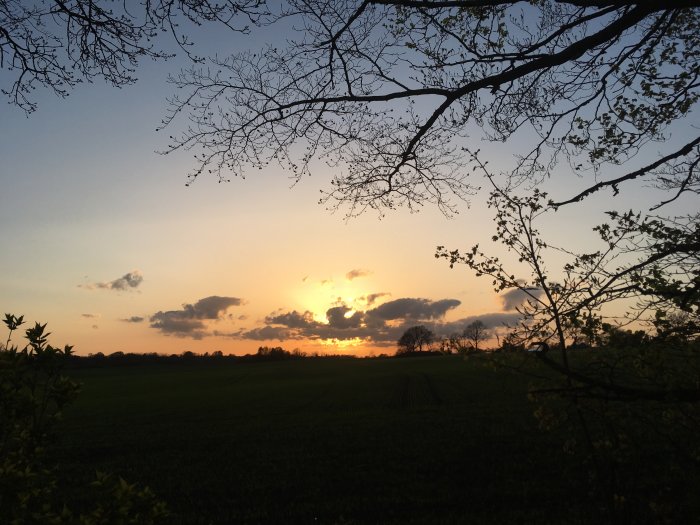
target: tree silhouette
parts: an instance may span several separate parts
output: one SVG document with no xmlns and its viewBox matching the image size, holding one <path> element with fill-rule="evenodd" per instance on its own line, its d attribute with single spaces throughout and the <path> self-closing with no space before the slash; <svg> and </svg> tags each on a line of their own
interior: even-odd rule
<svg viewBox="0 0 700 525">
<path fill-rule="evenodd" d="M 685 125 L 698 99 L 700 68 L 700 0 L 636 1 L 567 0 L 534 2 L 487 0 L 358 0 L 339 3 L 328 0 L 290 0 L 274 22 L 297 23 L 299 35 L 286 46 L 267 48 L 214 59 L 205 67 L 195 66 L 172 79 L 178 90 L 165 123 L 181 117 L 188 127 L 172 144 L 172 149 L 200 147 L 192 178 L 211 171 L 223 180 L 276 161 L 288 166 L 299 177 L 308 172 L 313 158 L 325 158 L 339 168 L 324 201 L 335 207 L 346 205 L 351 216 L 372 207 L 379 210 L 404 205 L 412 208 L 430 202 L 448 213 L 454 211 L 454 198 L 464 199 L 476 189 L 468 180 L 474 155 L 464 137 L 476 134 L 489 141 L 506 144 L 513 138 L 516 155 L 507 174 L 512 182 L 541 181 L 566 162 L 572 171 L 591 177 L 586 190 L 556 200 L 558 206 L 579 201 L 606 187 L 620 192 L 634 181 L 655 185 L 669 193 L 662 203 L 698 190 L 699 134 Z M 672 130 L 685 130 L 673 140 L 665 142 Z M 613 167 L 615 176 L 592 178 Z M 298 157 L 299 146 L 306 146 L 306 153 Z M 640 162 L 629 162 L 640 152 Z"/>
<path fill-rule="evenodd" d="M 192 24 L 215 23 L 222 24 L 235 31 L 246 31 L 245 21 L 255 21 L 264 11 L 264 0 L 226 0 L 214 2 L 207 0 L 182 1 L 174 0 L 147 0 L 122 4 L 104 0 L 50 0 L 39 2 L 27 2 L 19 0 L 1 0 L 0 5 L 0 70 L 7 70 L 10 85 L 2 88 L 2 93 L 8 96 L 11 102 L 29 112 L 37 108 L 31 96 L 37 86 L 43 86 L 65 97 L 76 84 L 100 78 L 117 87 L 133 83 L 136 66 L 142 58 L 163 59 L 170 57 L 172 53 L 156 48 L 153 42 L 163 32 L 170 33 L 179 48 L 196 61 L 202 60 L 190 53 L 192 43 L 182 31 L 181 23 L 188 22 Z"/>
<path fill-rule="evenodd" d="M 421 352 L 433 342 L 435 338 L 435 334 L 423 325 L 411 326 L 406 330 L 397 342 L 398 346 L 397 354 L 403 354 L 415 352 Z"/>
<path fill-rule="evenodd" d="M 474 350 L 479 351 L 479 343 L 480 343 L 486 340 L 490 337 L 490 332 L 482 321 L 478 320 L 475 320 L 464 328 L 463 335 L 470 343 Z"/>
</svg>

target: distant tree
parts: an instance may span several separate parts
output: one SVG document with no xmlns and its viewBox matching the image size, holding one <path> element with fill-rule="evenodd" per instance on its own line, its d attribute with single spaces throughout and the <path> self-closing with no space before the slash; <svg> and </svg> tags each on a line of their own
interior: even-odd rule
<svg viewBox="0 0 700 525">
<path fill-rule="evenodd" d="M 441 339 L 441 349 L 446 353 L 453 353 L 462 354 L 466 352 L 468 348 L 468 344 L 462 332 L 455 332 Z"/>
<path fill-rule="evenodd" d="M 606 323 L 602 323 L 602 342 L 607 346 L 613 348 L 639 348 L 650 342 L 650 337 L 644 330 L 633 330 L 625 329 Z"/>
<path fill-rule="evenodd" d="M 397 354 L 401 354 L 415 352 L 421 352 L 431 344 L 435 339 L 435 334 L 423 325 L 417 325 L 407 329 L 398 341 L 398 347 Z"/>
<path fill-rule="evenodd" d="M 474 350 L 479 351 L 479 344 L 489 338 L 491 334 L 484 323 L 480 320 L 476 320 L 464 328 L 463 333 L 464 338 L 468 340 Z"/>
<path fill-rule="evenodd" d="M 297 359 L 307 357 L 305 353 L 298 349 L 295 349 L 291 352 L 286 350 L 281 347 L 274 347 L 261 346 L 258 349 L 256 354 L 251 358 L 259 360 L 267 360 L 271 361 L 278 360 Z"/>
</svg>

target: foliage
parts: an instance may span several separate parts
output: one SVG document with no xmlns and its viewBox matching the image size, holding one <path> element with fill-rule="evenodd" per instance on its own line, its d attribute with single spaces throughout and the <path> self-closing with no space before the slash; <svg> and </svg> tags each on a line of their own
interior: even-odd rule
<svg viewBox="0 0 700 525">
<path fill-rule="evenodd" d="M 409 327 L 402 335 L 397 342 L 398 347 L 397 351 L 397 355 L 402 354 L 409 354 L 415 352 L 422 352 L 429 349 L 430 345 L 435 341 L 435 334 L 429 329 L 422 325 Z"/>
<path fill-rule="evenodd" d="M 565 367 L 567 344 L 578 343 L 595 346 L 614 336 L 614 325 L 605 316 L 620 320 L 620 311 L 609 314 L 605 311 L 611 304 L 621 302 L 632 305 L 623 321 L 646 321 L 661 326 L 666 318 L 685 319 L 678 328 L 692 339 L 693 318 L 697 318 L 700 301 L 698 293 L 698 271 L 700 260 L 700 223 L 696 214 L 670 221 L 655 217 L 646 217 L 631 211 L 623 214 L 608 212 L 609 221 L 593 228 L 599 237 L 600 250 L 579 253 L 570 248 L 551 245 L 544 240 L 539 228 L 558 208 L 548 200 L 547 194 L 535 189 L 528 195 L 517 195 L 496 185 L 483 164 L 482 169 L 494 186 L 488 204 L 495 212 L 496 231 L 491 240 L 504 246 L 514 257 L 508 262 L 490 255 L 477 244 L 464 252 L 438 247 L 436 257 L 449 259 L 450 265 L 465 264 L 479 276 L 489 276 L 496 292 L 515 289 L 521 293 L 523 301 L 518 310 L 522 318 L 513 335 L 526 345 L 535 341 L 545 341 L 560 348 Z M 556 257 L 564 261 L 558 269 L 547 264 Z"/>
<path fill-rule="evenodd" d="M 23 317 L 5 314 L 4 322 L 10 333 L 5 344 L 0 350 L 0 462 L 0 513 L 11 523 L 39 523 L 44 519 L 48 522 L 60 522 L 60 515 L 52 508 L 51 495 L 55 487 L 52 468 L 46 457 L 48 448 L 54 438 L 53 431 L 64 407 L 74 399 L 79 389 L 78 385 L 61 374 L 62 364 L 71 352 L 71 347 L 56 348 L 48 344 L 44 325 L 37 323 L 26 331 L 27 345 L 21 349 L 11 344 L 12 333 L 23 324 Z"/>
<path fill-rule="evenodd" d="M 464 263 L 478 275 L 490 277 L 496 291 L 515 289 L 522 295 L 521 321 L 510 333 L 509 347 L 525 347 L 535 342 L 545 342 L 557 348 L 557 353 L 538 352 L 533 355 L 555 373 L 532 389 L 531 397 L 537 401 L 536 413 L 544 428 L 564 430 L 563 451 L 577 456 L 590 470 L 591 488 L 610 522 L 621 522 L 620 515 L 628 515 L 627 505 L 637 514 L 651 501 L 653 522 L 684 522 L 693 514 L 668 505 L 668 490 L 690 498 L 687 492 L 700 471 L 700 454 L 693 436 L 700 430 L 700 356 L 693 331 L 698 310 L 698 215 L 672 220 L 632 213 L 609 213 L 610 222 L 595 227 L 602 249 L 583 253 L 547 244 L 538 228 L 545 217 L 557 209 L 538 189 L 523 197 L 494 185 L 489 204 L 496 212 L 496 233 L 492 238 L 516 256 L 505 262 L 475 246 L 465 252 L 440 248 L 436 256 L 449 259 L 451 265 Z M 621 312 L 609 309 L 623 300 L 629 308 L 623 321 L 655 323 L 658 332 L 655 341 L 641 329 L 630 330 L 618 325 Z M 665 453 L 670 459 L 659 469 L 643 466 L 648 454 Z M 601 349 L 583 363 L 569 349 L 581 345 Z M 668 489 L 640 489 L 652 477 L 665 480 Z M 639 446 L 643 435 L 654 435 L 653 445 Z M 551 268 L 554 253 L 563 262 L 560 270 Z M 524 268 L 529 277 L 522 278 Z"/>
<path fill-rule="evenodd" d="M 695 520 L 698 510 L 695 500 L 695 487 L 700 471 L 700 451 L 696 437 L 700 427 L 700 404 L 694 398 L 684 398 L 678 393 L 696 390 L 700 375 L 700 347 L 692 344 L 670 345 L 666 342 L 647 342 L 640 345 L 637 338 L 633 346 L 599 348 L 591 361 L 585 362 L 572 352 L 571 359 L 577 373 L 586 374 L 583 380 L 564 387 L 556 377 L 547 381 L 537 380 L 530 393 L 541 428 L 567 436 L 561 443 L 561 449 L 565 454 L 578 460 L 588 471 L 591 492 L 597 505 L 611 523 L 628 523 L 630 515 L 641 516 L 647 514 L 645 521 L 649 523 L 686 523 Z M 598 382 L 602 387 L 590 388 L 590 379 Z M 664 395 L 642 395 L 662 391 Z"/>
<path fill-rule="evenodd" d="M 56 438 L 55 431 L 64 409 L 75 399 L 80 389 L 79 384 L 63 375 L 63 370 L 72 350 L 68 345 L 62 349 L 49 345 L 47 327 L 38 323 L 24 332 L 28 342 L 22 349 L 11 343 L 12 334 L 23 324 L 23 317 L 6 314 L 3 321 L 10 331 L 7 340 L 0 350 L 0 513 L 5 523 L 14 525 L 40 524 L 110 525 L 116 523 L 146 525 L 161 523 L 167 514 L 164 505 L 155 498 L 148 488 L 142 489 L 101 473 L 90 489 L 93 509 L 85 514 L 76 514 L 64 503 L 57 501 L 57 488 L 56 467 L 51 454 Z"/>
</svg>

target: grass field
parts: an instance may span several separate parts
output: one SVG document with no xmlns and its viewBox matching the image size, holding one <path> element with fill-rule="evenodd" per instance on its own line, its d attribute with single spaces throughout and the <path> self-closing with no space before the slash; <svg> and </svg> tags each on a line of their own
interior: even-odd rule
<svg viewBox="0 0 700 525">
<path fill-rule="evenodd" d="M 174 513 L 173 522 L 185 524 L 263 523 L 594 523 L 597 510 L 589 498 L 582 467 L 561 452 L 562 440 L 556 434 L 539 432 L 527 394 L 528 378 L 506 371 L 492 371 L 477 358 L 449 356 L 405 359 L 320 359 L 259 363 L 222 362 L 157 364 L 73 370 L 70 374 L 84 384 L 80 397 L 64 416 L 60 454 L 64 480 L 89 480 L 98 468 L 150 486 Z"/>
</svg>

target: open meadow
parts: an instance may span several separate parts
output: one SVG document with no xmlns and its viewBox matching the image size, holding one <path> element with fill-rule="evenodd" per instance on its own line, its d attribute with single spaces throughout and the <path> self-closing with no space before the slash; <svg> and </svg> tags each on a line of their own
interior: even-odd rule
<svg viewBox="0 0 700 525">
<path fill-rule="evenodd" d="M 71 370 L 69 374 L 84 384 L 79 398 L 66 412 L 61 431 L 60 462 L 68 493 L 77 480 L 89 481 L 97 468 L 151 487 L 173 513 L 173 523 L 191 524 L 256 523 L 562 523 L 593 522 L 597 509 L 590 503 L 582 466 L 561 453 L 562 438 L 539 430 L 526 394 L 529 380 L 526 376 L 485 366 L 488 358 L 445 356 L 401 359 L 361 359 L 325 358 L 256 363 L 222 360 L 218 362 L 145 364 Z"/>
</svg>

